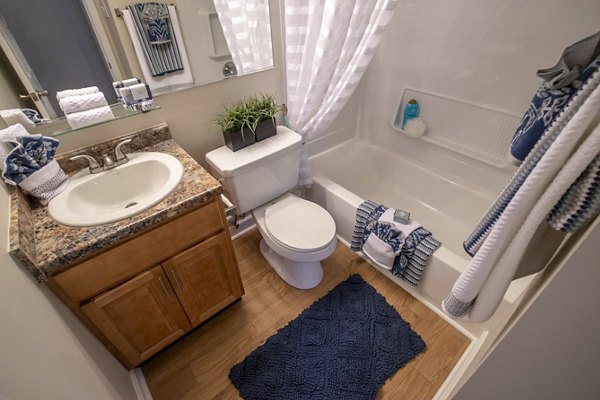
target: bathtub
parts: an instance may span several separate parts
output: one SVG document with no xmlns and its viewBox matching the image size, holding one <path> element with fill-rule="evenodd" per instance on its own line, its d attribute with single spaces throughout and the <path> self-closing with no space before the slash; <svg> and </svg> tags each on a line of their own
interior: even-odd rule
<svg viewBox="0 0 600 400">
<path fill-rule="evenodd" d="M 326 208 L 336 221 L 338 238 L 348 246 L 351 240 L 357 208 L 366 198 L 390 207 L 399 208 L 409 211 L 412 217 L 429 230 L 443 243 L 430 259 L 419 286 L 414 288 L 382 268 L 372 265 L 473 340 L 480 336 L 490 324 L 475 324 L 464 320 L 454 321 L 446 317 L 441 310 L 441 303 L 449 292 L 454 282 L 469 263 L 470 259 L 461 246 L 463 242 L 495 197 L 495 193 L 489 192 L 439 171 L 435 171 L 416 161 L 408 159 L 394 152 L 362 139 L 355 139 L 311 157 L 309 162 L 316 181 L 307 192 L 307 198 Z M 516 300 L 528 283 L 525 278 L 512 284 L 500 308 L 505 309 Z"/>
</svg>

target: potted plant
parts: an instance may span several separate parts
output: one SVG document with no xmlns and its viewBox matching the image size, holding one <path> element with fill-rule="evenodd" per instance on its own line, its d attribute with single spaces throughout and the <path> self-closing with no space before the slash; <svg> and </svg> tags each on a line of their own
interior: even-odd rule
<svg viewBox="0 0 600 400">
<path fill-rule="evenodd" d="M 237 151 L 254 143 L 263 140 L 276 134 L 275 119 L 275 114 L 280 110 L 280 106 L 276 105 L 273 95 L 267 95 L 263 94 L 260 98 L 255 96 L 250 97 L 239 101 L 232 105 L 225 106 L 224 112 L 216 117 L 210 124 L 221 128 L 226 146 L 233 151 Z"/>
</svg>

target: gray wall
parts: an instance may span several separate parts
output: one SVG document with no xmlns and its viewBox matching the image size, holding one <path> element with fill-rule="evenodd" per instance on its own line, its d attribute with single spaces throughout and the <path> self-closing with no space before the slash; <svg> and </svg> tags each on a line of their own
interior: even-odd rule
<svg viewBox="0 0 600 400">
<path fill-rule="evenodd" d="M 536 399 L 553 400 L 600 400 L 600 265 L 597 255 L 597 249 L 600 242 L 600 223 L 596 225 L 577 252 L 566 263 L 531 306 L 453 399 L 458 400 L 532 400 Z"/>
</svg>

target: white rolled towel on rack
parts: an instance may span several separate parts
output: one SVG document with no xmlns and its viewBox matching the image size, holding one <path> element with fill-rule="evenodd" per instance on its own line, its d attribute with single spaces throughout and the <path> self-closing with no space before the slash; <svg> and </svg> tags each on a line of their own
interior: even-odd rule
<svg viewBox="0 0 600 400">
<path fill-rule="evenodd" d="M 67 121 L 72 128 L 76 129 L 112 119 L 114 118 L 111 108 L 108 105 L 103 107 L 96 108 L 89 110 L 67 114 L 66 117 Z"/>
<path fill-rule="evenodd" d="M 61 108 L 65 114 L 73 113 L 83 111 L 101 107 L 108 106 L 108 104 L 102 91 L 88 94 L 71 96 L 65 97 L 59 100 L 59 104 Z"/>
<path fill-rule="evenodd" d="M 70 89 L 62 91 L 57 91 L 56 96 L 57 100 L 59 101 L 64 98 L 72 96 L 76 96 L 94 93 L 100 92 L 99 88 L 96 86 L 90 86 L 92 87 L 88 87 L 77 89 Z"/>
</svg>

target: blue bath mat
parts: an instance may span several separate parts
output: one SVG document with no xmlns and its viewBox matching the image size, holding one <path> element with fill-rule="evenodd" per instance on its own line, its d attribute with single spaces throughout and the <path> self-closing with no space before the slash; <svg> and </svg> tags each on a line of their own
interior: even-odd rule
<svg viewBox="0 0 600 400">
<path fill-rule="evenodd" d="M 326 295 L 314 303 L 241 362 L 231 369 L 229 377 L 244 399 L 292 400 L 374 399 L 381 385 L 400 368 L 425 349 L 425 343 L 375 289 L 359 275 L 352 275 Z"/>
</svg>

